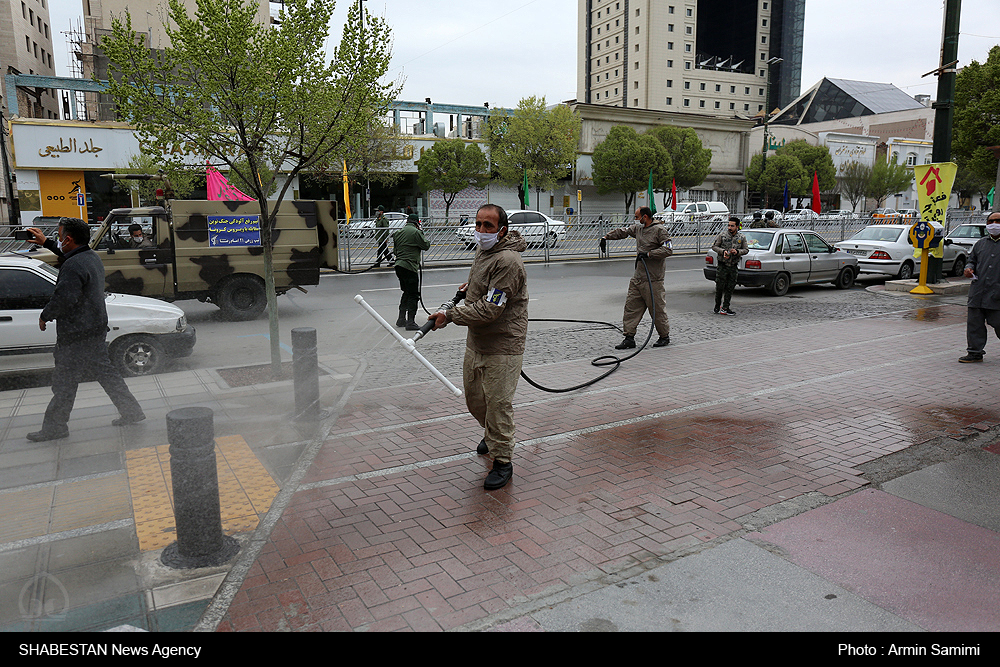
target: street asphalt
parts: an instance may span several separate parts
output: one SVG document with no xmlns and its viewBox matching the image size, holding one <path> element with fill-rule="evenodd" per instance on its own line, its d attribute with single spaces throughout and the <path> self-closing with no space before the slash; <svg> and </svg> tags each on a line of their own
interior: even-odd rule
<svg viewBox="0 0 1000 667">
<path fill-rule="evenodd" d="M 23 437 L 37 426 L 51 392 L 43 386 L 0 392 L 0 628 L 25 641 L 25 633 L 117 630 L 222 632 L 249 631 L 733 632 L 818 631 L 865 644 L 864 633 L 949 632 L 958 635 L 905 639 L 907 646 L 962 655 L 988 655 L 1000 624 L 1000 413 L 995 400 L 1000 353 L 989 348 L 982 364 L 958 364 L 965 347 L 964 297 L 920 297 L 872 289 L 810 291 L 807 297 L 740 309 L 740 291 L 733 300 L 736 318 L 695 311 L 671 316 L 671 346 L 645 350 L 601 383 L 569 394 L 548 394 L 521 383 L 514 402 L 518 437 L 512 484 L 494 493 L 481 489 L 490 460 L 474 453 L 479 434 L 464 405 L 374 325 L 365 329 L 377 353 L 319 356 L 322 420 L 297 420 L 292 380 L 236 386 L 226 369 L 202 369 L 127 380 L 149 418 L 136 426 L 113 427 L 114 409 L 96 384 L 81 387 L 67 440 L 34 444 Z M 222 566 L 175 570 L 159 561 L 164 548 L 176 541 L 166 415 L 188 405 L 213 409 L 222 530 L 239 541 L 240 553 Z M 612 351 L 619 332 L 591 325 L 551 324 L 531 331 L 524 371 L 544 385 L 560 387 L 598 375 L 589 360 Z M 416 346 L 445 375 L 460 385 L 461 341 L 427 338 Z"/>
</svg>

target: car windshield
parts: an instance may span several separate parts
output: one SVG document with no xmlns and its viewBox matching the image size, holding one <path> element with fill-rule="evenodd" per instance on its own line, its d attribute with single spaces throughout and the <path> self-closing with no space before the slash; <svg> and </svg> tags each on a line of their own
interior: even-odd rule
<svg viewBox="0 0 1000 667">
<path fill-rule="evenodd" d="M 898 240 L 903 231 L 903 228 L 898 228 L 879 226 L 872 226 L 864 229 L 853 236 L 850 240 L 863 241 L 861 240 L 887 242 L 894 242 Z"/>
<path fill-rule="evenodd" d="M 765 249 L 770 247 L 774 234 L 772 231 L 765 231 L 751 230 L 751 231 L 742 231 L 747 241 L 748 247 L 751 249 Z"/>
<path fill-rule="evenodd" d="M 970 225 L 961 225 L 950 234 L 950 236 L 958 238 L 978 238 L 982 236 L 982 233 L 979 227 Z"/>
</svg>

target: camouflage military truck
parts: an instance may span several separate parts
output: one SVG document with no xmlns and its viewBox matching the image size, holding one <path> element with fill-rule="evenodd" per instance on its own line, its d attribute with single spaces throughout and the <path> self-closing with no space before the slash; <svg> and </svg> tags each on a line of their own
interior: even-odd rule
<svg viewBox="0 0 1000 667">
<path fill-rule="evenodd" d="M 98 251 L 104 264 L 108 291 L 158 298 L 168 301 L 195 299 L 216 304 L 226 319 L 236 321 L 256 319 L 265 309 L 264 255 L 260 240 L 259 207 L 256 201 L 220 201 L 166 200 L 164 206 L 113 209 L 91 238 L 91 247 Z M 320 267 L 337 268 L 337 230 L 335 201 L 289 201 L 281 203 L 272 232 L 275 291 L 279 296 L 294 288 L 319 284 Z M 130 248 L 128 226 L 136 223 L 151 234 L 151 247 Z M 54 264 L 56 256 L 42 250 L 39 258 Z"/>
</svg>

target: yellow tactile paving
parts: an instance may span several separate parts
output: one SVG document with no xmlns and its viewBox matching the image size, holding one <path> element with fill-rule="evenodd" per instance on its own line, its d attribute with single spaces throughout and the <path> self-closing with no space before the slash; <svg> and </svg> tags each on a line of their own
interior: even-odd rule
<svg viewBox="0 0 1000 667">
<path fill-rule="evenodd" d="M 260 516 L 267 512 L 279 489 L 241 435 L 216 437 L 216 460 L 223 531 L 229 534 L 251 530 L 257 526 Z M 142 551 L 162 549 L 177 539 L 173 513 L 169 445 L 127 452 L 128 475 L 131 491 L 136 531 Z"/>
</svg>

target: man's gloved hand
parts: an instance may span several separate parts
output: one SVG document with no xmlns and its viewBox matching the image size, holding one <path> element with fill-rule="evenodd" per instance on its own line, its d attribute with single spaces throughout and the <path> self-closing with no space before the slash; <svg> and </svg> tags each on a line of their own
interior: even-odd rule
<svg viewBox="0 0 1000 667">
<path fill-rule="evenodd" d="M 640 252 L 636 255 L 638 259 L 644 259 L 642 260 L 648 259 L 648 253 L 646 252 Z"/>
</svg>

